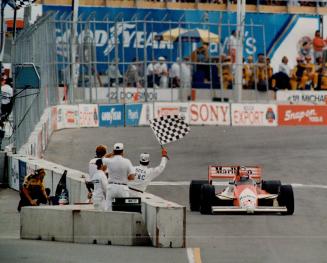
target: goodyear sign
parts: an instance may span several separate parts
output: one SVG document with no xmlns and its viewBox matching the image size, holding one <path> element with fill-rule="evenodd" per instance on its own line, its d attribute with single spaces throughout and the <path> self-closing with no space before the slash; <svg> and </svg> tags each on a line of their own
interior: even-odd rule
<svg viewBox="0 0 327 263">
<path fill-rule="evenodd" d="M 113 127 L 124 126 L 124 105 L 99 105 L 99 126 L 102 127 Z"/>
</svg>

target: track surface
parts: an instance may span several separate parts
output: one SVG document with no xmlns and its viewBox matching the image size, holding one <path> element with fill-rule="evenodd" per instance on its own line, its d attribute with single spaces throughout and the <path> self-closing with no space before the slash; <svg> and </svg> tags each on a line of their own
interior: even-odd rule
<svg viewBox="0 0 327 263">
<path fill-rule="evenodd" d="M 314 187 L 312 185 L 327 185 L 327 153 L 326 149 L 327 139 L 326 129 L 318 127 L 252 128 L 222 127 L 192 127 L 190 134 L 182 140 L 167 146 L 170 160 L 165 171 L 157 180 L 175 182 L 206 178 L 208 164 L 228 164 L 259 165 L 263 167 L 264 179 L 279 179 L 284 183 L 301 184 L 294 188 L 295 196 L 295 212 L 293 216 L 268 215 L 228 215 L 206 216 L 187 211 L 187 247 L 200 247 L 202 262 L 275 262 L 327 262 L 327 211 L 326 207 L 327 189 Z M 111 148 L 114 143 L 120 141 L 125 143 L 126 155 L 136 165 L 139 153 L 145 151 L 151 153 L 152 165 L 158 165 L 160 158 L 160 148 L 150 129 L 145 127 L 136 128 L 86 129 L 65 130 L 57 132 L 52 136 L 45 158 L 52 161 L 86 172 L 88 161 L 93 157 L 96 144 L 106 144 Z M 188 186 L 150 186 L 149 191 L 162 197 L 188 206 Z M 187 262 L 185 250 L 179 254 L 174 250 L 163 250 L 156 260 L 158 262 L 172 262 L 164 258 L 172 255 L 176 255 L 176 262 Z M 148 256 L 162 250 L 139 248 Z M 136 258 L 131 255 L 130 262 L 147 262 L 147 259 Z M 118 251 L 122 248 L 113 247 L 109 250 Z M 99 263 L 102 257 L 99 253 Z M 72 260 L 71 262 L 85 262 Z"/>
</svg>

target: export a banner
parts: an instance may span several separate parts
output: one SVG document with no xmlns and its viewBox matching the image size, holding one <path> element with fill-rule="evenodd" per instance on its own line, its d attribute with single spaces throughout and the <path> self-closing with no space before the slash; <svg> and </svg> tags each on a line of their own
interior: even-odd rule
<svg viewBox="0 0 327 263">
<path fill-rule="evenodd" d="M 273 104 L 232 104 L 231 109 L 232 107 L 232 125 L 235 126 L 277 126 L 277 106 Z"/>
<path fill-rule="evenodd" d="M 78 105 L 61 105 L 57 106 L 57 129 L 70 128 L 75 128 L 79 127 L 79 119 L 78 115 L 79 115 Z"/>
<path fill-rule="evenodd" d="M 302 125 L 306 125 L 310 126 L 315 125 L 327 125 L 327 106 L 323 105 L 278 105 L 278 117 L 279 115 L 278 124 L 281 125 L 287 125 L 291 126 Z"/>
</svg>

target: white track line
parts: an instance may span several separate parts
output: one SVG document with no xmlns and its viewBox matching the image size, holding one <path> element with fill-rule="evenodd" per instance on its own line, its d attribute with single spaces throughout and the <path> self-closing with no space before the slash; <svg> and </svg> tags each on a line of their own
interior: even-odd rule
<svg viewBox="0 0 327 263">
<path fill-rule="evenodd" d="M 150 183 L 150 185 L 155 186 L 188 186 L 190 185 L 190 181 L 154 181 Z M 323 189 L 327 189 L 327 185 L 308 184 L 291 183 L 291 185 L 295 188 L 314 188 Z M 227 186 L 228 184 L 228 182 L 213 182 L 214 185 L 223 186 Z"/>
</svg>

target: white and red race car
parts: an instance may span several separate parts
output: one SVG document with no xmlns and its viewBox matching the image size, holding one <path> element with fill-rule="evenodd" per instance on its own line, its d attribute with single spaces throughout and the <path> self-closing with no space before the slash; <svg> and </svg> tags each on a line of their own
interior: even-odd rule
<svg viewBox="0 0 327 263">
<path fill-rule="evenodd" d="M 282 185 L 279 180 L 273 180 L 265 181 L 261 179 L 262 169 L 258 166 L 209 166 L 208 175 L 208 180 L 199 180 L 191 181 L 189 192 L 190 207 L 191 211 L 199 211 L 203 214 L 232 213 L 247 213 L 251 214 L 256 213 L 279 213 L 283 215 L 292 215 L 294 212 L 294 199 L 293 190 L 291 185 Z M 215 185 L 225 185 L 224 189 L 219 191 L 215 189 Z M 216 180 L 229 180 L 228 184 L 219 184 Z"/>
</svg>

